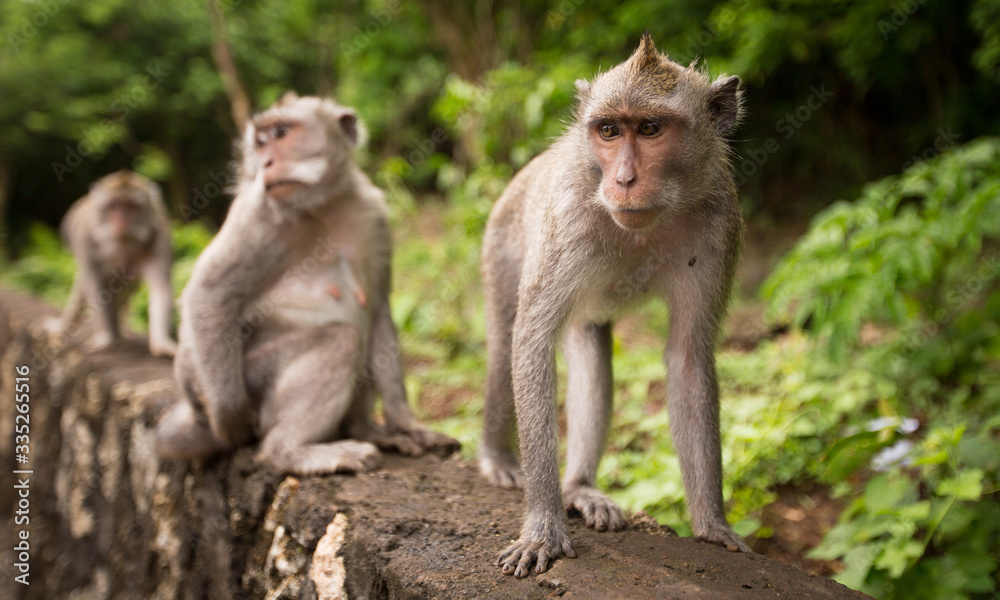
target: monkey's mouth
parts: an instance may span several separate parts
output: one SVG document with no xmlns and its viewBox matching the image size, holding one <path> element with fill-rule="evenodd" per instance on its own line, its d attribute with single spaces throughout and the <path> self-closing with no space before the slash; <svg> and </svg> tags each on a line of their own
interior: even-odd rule
<svg viewBox="0 0 1000 600">
<path fill-rule="evenodd" d="M 624 209 L 612 208 L 610 212 L 613 219 L 619 226 L 628 229 L 645 229 L 654 222 L 659 210 L 652 208 L 626 208 Z"/>
<path fill-rule="evenodd" d="M 288 186 L 292 186 L 301 185 L 301 182 L 293 180 L 285 179 L 274 181 L 265 184 L 265 189 L 268 193 L 277 188 L 280 188 Z"/>
</svg>

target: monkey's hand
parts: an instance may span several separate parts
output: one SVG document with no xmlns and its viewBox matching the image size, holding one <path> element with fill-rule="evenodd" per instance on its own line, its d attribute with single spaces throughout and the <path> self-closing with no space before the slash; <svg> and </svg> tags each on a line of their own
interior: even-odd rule
<svg viewBox="0 0 1000 600">
<path fill-rule="evenodd" d="M 696 530 L 695 533 L 698 539 L 726 547 L 730 552 L 741 552 L 752 553 L 752 551 L 743 541 L 728 525 L 725 521 L 709 523 L 706 527 L 700 527 L 701 531 Z"/>
<path fill-rule="evenodd" d="M 527 576 L 533 565 L 535 573 L 545 573 L 553 562 L 563 555 L 575 559 L 577 555 L 571 544 L 565 524 L 561 519 L 550 523 L 543 523 L 541 527 L 533 528 L 525 523 L 525 530 L 534 529 L 529 535 L 522 532 L 521 537 L 504 551 L 499 557 L 496 564 L 501 566 L 504 574 L 522 578 Z"/>
<path fill-rule="evenodd" d="M 626 525 L 626 520 L 623 512 L 612 500 L 599 490 L 588 486 L 578 486 L 576 487 L 567 487 L 564 493 L 564 506 L 571 514 L 577 513 L 583 517 L 586 525 L 598 531 L 615 531 L 624 529 Z"/>
</svg>

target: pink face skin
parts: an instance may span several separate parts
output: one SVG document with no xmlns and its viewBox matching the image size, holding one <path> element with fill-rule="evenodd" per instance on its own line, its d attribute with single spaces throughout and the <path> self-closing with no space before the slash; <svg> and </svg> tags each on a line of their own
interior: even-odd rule
<svg viewBox="0 0 1000 600">
<path fill-rule="evenodd" d="M 627 110 L 608 117 L 596 115 L 588 125 L 589 139 L 603 174 L 601 188 L 609 213 L 617 224 L 625 229 L 641 230 L 651 226 L 665 207 L 661 198 L 674 152 L 679 145 L 681 133 L 679 120 L 667 112 L 652 116 L 645 114 L 641 117 L 630 115 Z"/>
<path fill-rule="evenodd" d="M 120 239 L 125 239 L 130 237 L 140 216 L 141 210 L 139 206 L 130 199 L 122 198 L 116 198 L 107 202 L 104 207 L 105 214 L 104 217 L 105 221 L 111 229 L 113 237 Z"/>
<path fill-rule="evenodd" d="M 282 204 L 298 189 L 307 184 L 293 176 L 292 168 L 302 157 L 301 150 L 310 136 L 301 122 L 287 119 L 276 119 L 267 123 L 262 123 L 257 126 L 254 138 L 254 145 L 260 167 L 263 171 L 263 179 L 267 196 Z"/>
</svg>

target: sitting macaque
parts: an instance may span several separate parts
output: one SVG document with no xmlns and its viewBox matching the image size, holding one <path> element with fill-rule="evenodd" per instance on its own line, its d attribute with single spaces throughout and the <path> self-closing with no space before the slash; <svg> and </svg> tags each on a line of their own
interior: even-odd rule
<svg viewBox="0 0 1000 600">
<path fill-rule="evenodd" d="M 192 459 L 227 451 L 256 437 L 261 439 L 257 459 L 285 472 L 303 474 L 366 471 L 380 464 L 379 446 L 414 455 L 431 450 L 454 451 L 458 442 L 421 426 L 407 405 L 397 337 L 389 308 L 391 241 L 383 192 L 373 185 L 351 157 L 360 126 L 354 111 L 328 100 L 287 94 L 273 107 L 254 117 L 246 129 L 237 195 L 217 236 L 199 258 L 181 300 L 180 344 L 174 373 L 184 395 L 157 427 L 157 449 L 165 457 Z M 371 417 L 375 389 L 382 396 L 386 430 L 376 427 Z"/>
<path fill-rule="evenodd" d="M 149 350 L 155 356 L 172 357 L 177 349 L 170 332 L 173 297 L 171 283 L 172 251 L 169 222 L 159 188 L 152 180 L 124 169 L 93 183 L 88 194 L 73 204 L 61 223 L 61 235 L 77 260 L 77 269 L 69 300 L 62 316 L 51 328 L 63 333 L 76 326 L 86 305 L 98 317 L 97 330 L 89 344 L 95 348 L 104 348 L 120 339 L 120 318 L 138 285 L 138 278 L 141 274 L 149 287 Z"/>
<path fill-rule="evenodd" d="M 596 475 L 612 410 L 611 324 L 624 310 L 653 294 L 669 304 L 670 328 L 664 356 L 668 373 L 668 408 L 695 536 L 734 550 L 750 551 L 727 523 L 723 507 L 718 388 L 713 357 L 719 325 L 725 313 L 743 231 L 743 221 L 730 166 L 727 137 L 741 116 L 741 99 L 736 76 L 711 82 L 702 72 L 680 66 L 657 51 L 648 33 L 630 59 L 589 82 L 577 82 L 578 107 L 566 133 L 516 175 L 492 210 L 485 233 L 482 269 L 485 287 L 489 361 L 480 470 L 489 481 L 501 487 L 525 487 L 527 512 L 519 539 L 502 553 L 498 561 L 504 573 L 524 577 L 532 570 L 541 574 L 560 556 L 575 556 L 566 525 L 566 511 L 581 514 L 587 525 L 601 531 L 621 529 L 627 524 L 621 509 L 596 487 Z M 555 350 L 562 334 L 568 371 L 566 404 L 568 427 L 567 466 L 560 491 L 557 449 Z M 515 409 L 523 473 L 512 450 L 512 420 Z"/>
</svg>

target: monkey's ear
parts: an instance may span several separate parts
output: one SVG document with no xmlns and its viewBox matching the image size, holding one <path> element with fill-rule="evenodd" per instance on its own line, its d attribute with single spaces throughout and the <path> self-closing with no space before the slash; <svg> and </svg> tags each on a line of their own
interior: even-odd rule
<svg viewBox="0 0 1000 600">
<path fill-rule="evenodd" d="M 293 103 L 300 98 L 295 91 L 289 90 L 280 98 L 277 104 L 283 106 Z"/>
<path fill-rule="evenodd" d="M 350 147 L 354 147 L 358 144 L 359 138 L 359 124 L 357 116 L 352 110 L 346 110 L 338 116 L 338 123 L 348 140 Z"/>
<path fill-rule="evenodd" d="M 574 84 L 578 102 L 581 105 L 586 104 L 589 99 L 591 88 L 591 84 L 587 81 L 583 79 L 577 79 Z"/>
<path fill-rule="evenodd" d="M 156 182 L 149 180 L 145 186 L 151 205 L 158 208 L 165 207 L 161 188 Z"/>
<path fill-rule="evenodd" d="M 721 135 L 728 135 L 741 119 L 743 113 L 742 100 L 742 94 L 739 89 L 740 79 L 736 76 L 729 76 L 716 81 L 710 86 L 708 102 L 708 111 L 717 132 Z"/>
</svg>

